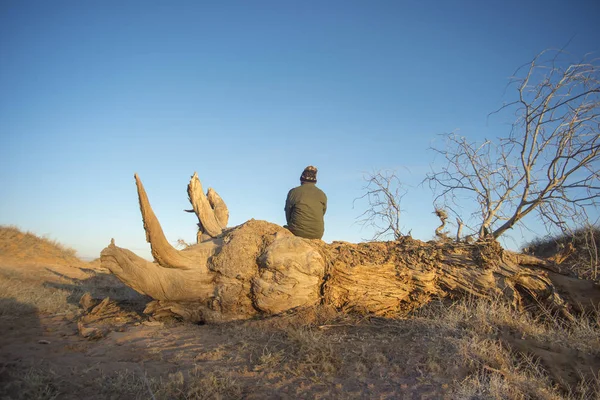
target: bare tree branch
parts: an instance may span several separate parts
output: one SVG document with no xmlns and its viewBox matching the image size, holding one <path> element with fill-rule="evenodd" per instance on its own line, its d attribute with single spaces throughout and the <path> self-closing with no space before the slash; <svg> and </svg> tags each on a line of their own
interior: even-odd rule
<svg viewBox="0 0 600 400">
<path fill-rule="evenodd" d="M 396 171 L 388 170 L 370 173 L 365 173 L 363 178 L 367 183 L 363 188 L 364 194 L 355 200 L 366 199 L 368 203 L 367 210 L 362 213 L 357 219 L 359 224 L 373 228 L 375 232 L 372 240 L 378 240 L 388 235 L 392 234 L 395 241 L 403 236 L 400 220 L 402 212 L 401 205 L 401 201 L 407 191 L 405 187 L 398 177 Z"/>
<path fill-rule="evenodd" d="M 493 142 L 487 139 L 480 145 L 452 133 L 443 135 L 446 140 L 445 147 L 432 149 L 444 157 L 446 164 L 428 174 L 426 180 L 436 194 L 435 202 L 459 207 L 465 201 L 478 204 L 479 236 L 488 230 L 497 238 L 532 212 L 537 212 L 544 223 L 563 229 L 570 224 L 585 219 L 586 209 L 600 206 L 600 84 L 600 64 L 597 59 L 573 63 L 563 62 L 563 51 L 545 51 L 517 70 L 509 85 L 515 85 L 518 99 L 505 104 L 492 114 L 514 109 L 516 119 L 508 136 Z"/>
</svg>

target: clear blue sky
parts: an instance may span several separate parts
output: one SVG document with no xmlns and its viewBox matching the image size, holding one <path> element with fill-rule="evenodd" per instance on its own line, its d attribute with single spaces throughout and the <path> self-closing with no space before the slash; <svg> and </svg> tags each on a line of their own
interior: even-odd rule
<svg viewBox="0 0 600 400">
<path fill-rule="evenodd" d="M 430 239 L 438 222 L 432 214 L 432 193 L 417 186 L 435 158 L 427 149 L 438 134 L 455 130 L 474 140 L 502 136 L 508 132 L 507 119 L 486 117 L 512 94 L 504 92 L 509 76 L 541 50 L 565 46 L 575 55 L 600 51 L 599 1 L 239 1 L 3 1 L 0 7 L 0 224 L 11 224 L 71 245 L 84 257 L 97 257 L 113 236 L 117 244 L 149 257 L 132 174 L 139 173 L 169 240 L 195 240 L 195 216 L 181 211 L 189 206 L 185 186 L 195 170 L 206 187 L 214 187 L 229 205 L 231 226 L 255 217 L 284 225 L 284 201 L 288 190 L 297 184 L 302 169 L 309 164 L 319 167 L 319 185 L 329 196 L 325 240 L 359 241 L 373 234 L 354 222 L 365 207 L 352 201 L 362 194 L 362 172 L 399 167 L 404 183 L 415 186 L 403 200 L 403 224 L 416 238 Z M 516 230 L 509 247 L 523 240 Z"/>
</svg>

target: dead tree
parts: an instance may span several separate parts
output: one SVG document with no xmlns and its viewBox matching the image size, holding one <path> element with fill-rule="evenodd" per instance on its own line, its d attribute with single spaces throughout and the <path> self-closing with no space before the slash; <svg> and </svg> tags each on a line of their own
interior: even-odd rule
<svg viewBox="0 0 600 400">
<path fill-rule="evenodd" d="M 391 234 L 393 238 L 397 240 L 403 236 L 400 221 L 402 212 L 401 205 L 402 199 L 406 193 L 406 189 L 398 177 L 396 171 L 390 171 L 389 170 L 365 174 L 363 179 L 367 182 L 363 189 L 365 193 L 354 201 L 366 199 L 368 203 L 366 211 L 361 214 L 358 218 L 358 223 L 366 227 L 370 227 L 375 231 L 371 240 L 379 240 Z"/>
<path fill-rule="evenodd" d="M 470 296 L 487 298 L 502 297 L 516 305 L 539 304 L 570 319 L 572 311 L 587 307 L 600 307 L 600 290 L 591 282 L 567 277 L 557 273 L 552 264 L 531 256 L 517 254 L 504 250 L 494 241 L 483 241 L 473 244 L 433 241 L 426 243 L 404 236 L 394 241 L 353 244 L 345 242 L 326 243 L 320 240 L 302 239 L 280 226 L 264 221 L 251 220 L 239 226 L 224 230 L 215 237 L 178 251 L 170 245 L 150 204 L 141 180 L 136 174 L 135 178 L 146 236 L 156 262 L 149 262 L 126 249 L 117 247 L 113 241 L 101 252 L 101 264 L 127 285 L 154 299 L 145 310 L 156 318 L 175 316 L 192 321 L 217 322 L 273 314 L 316 304 L 329 304 L 341 310 L 385 316 L 404 315 L 434 299 Z"/>
<path fill-rule="evenodd" d="M 512 110 L 518 115 L 509 135 L 494 142 L 487 140 L 479 144 L 454 134 L 446 134 L 444 146 L 432 149 L 445 158 L 446 164 L 429 174 L 426 179 L 437 194 L 436 201 L 442 201 L 447 207 L 458 206 L 467 196 L 476 206 L 473 214 L 479 222 L 479 235 L 484 236 L 487 229 L 496 239 L 532 212 L 536 212 L 545 223 L 564 229 L 572 222 L 585 222 L 585 210 L 597 208 L 600 202 L 600 99 L 600 70 L 598 60 L 584 61 L 577 63 L 563 63 L 561 52 L 544 52 L 534 58 L 531 62 L 517 70 L 512 82 L 517 88 L 517 99 L 498 110 Z"/>
</svg>

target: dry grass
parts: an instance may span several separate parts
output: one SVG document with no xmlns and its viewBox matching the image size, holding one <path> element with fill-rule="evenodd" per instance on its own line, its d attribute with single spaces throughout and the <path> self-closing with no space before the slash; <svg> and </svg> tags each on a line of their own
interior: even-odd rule
<svg viewBox="0 0 600 400">
<path fill-rule="evenodd" d="M 465 299 L 450 305 L 434 304 L 421 311 L 419 316 L 431 322 L 443 341 L 454 348 L 455 358 L 468 373 L 453 390 L 453 398 L 500 398 L 513 399 L 528 398 L 551 399 L 583 399 L 600 397 L 600 382 L 598 369 L 600 365 L 600 321 L 598 316 L 583 316 L 572 324 L 566 324 L 558 318 L 536 318 L 525 312 L 518 311 L 501 301 L 471 300 Z M 574 358 L 586 358 L 591 361 L 589 365 L 573 363 Z M 557 365 L 559 360 L 571 365 Z M 566 379 L 570 375 L 575 375 L 575 380 Z"/>
<path fill-rule="evenodd" d="M 39 312 L 53 314 L 73 312 L 77 311 L 78 307 L 68 301 L 71 291 L 64 289 L 58 289 L 41 285 L 38 280 L 29 280 L 24 274 L 20 274 L 13 271 L 0 270 L 0 317 L 16 318 L 25 315 Z"/>
<path fill-rule="evenodd" d="M 200 365 L 195 365 L 192 369 L 185 374 L 182 371 L 167 375 L 166 379 L 162 378 L 152 378 L 148 379 L 142 376 L 148 393 L 151 393 L 155 399 L 179 399 L 186 400 L 223 399 L 235 399 L 242 398 L 242 390 L 240 386 L 232 376 L 226 372 L 221 371 L 205 373 Z"/>
<path fill-rule="evenodd" d="M 51 261 L 54 263 L 65 265 L 78 265 L 82 263 L 76 256 L 76 251 L 70 247 L 66 246 L 55 240 L 45 237 L 41 237 L 29 232 L 24 232 L 14 226 L 0 226 L 0 256 L 11 257 L 18 259 L 26 259 L 30 261 Z"/>
<path fill-rule="evenodd" d="M 78 299 L 86 292 L 90 292 L 94 298 L 110 297 L 117 300 L 130 302 L 141 301 L 143 297 L 124 285 L 113 275 L 86 268 L 91 265 L 79 260 L 75 255 L 75 251 L 54 240 L 39 237 L 29 232 L 23 232 L 14 226 L 0 226 L 0 262 L 10 268 L 0 268 L 0 317 L 12 318 L 31 313 L 58 314 L 78 312 Z M 68 271 L 66 275 L 59 271 Z M 82 278 L 73 278 L 78 275 Z"/>
<path fill-rule="evenodd" d="M 96 299 L 102 299 L 106 297 L 122 302 L 133 304 L 138 304 L 139 308 L 149 301 L 147 297 L 139 294 L 132 289 L 122 284 L 115 276 L 103 273 L 90 272 L 87 279 L 79 279 L 64 277 L 57 281 L 42 278 L 38 275 L 33 276 L 27 271 L 20 272 L 12 270 L 0 269 L 0 317 L 15 318 L 30 313 L 57 314 L 80 313 L 79 300 L 84 293 L 89 292 Z"/>
<path fill-rule="evenodd" d="M 229 399 L 246 398 L 250 393 L 257 398 L 279 398 L 279 391 L 289 397 L 324 398 L 408 398 L 497 399 L 591 399 L 600 397 L 600 380 L 598 374 L 600 355 L 600 326 L 597 319 L 583 318 L 568 327 L 558 320 L 538 319 L 512 309 L 500 301 L 464 300 L 449 305 L 440 303 L 428 306 L 410 318 L 394 320 L 343 314 L 326 307 L 316 307 L 266 319 L 229 323 L 217 326 L 200 326 L 178 323 L 157 332 L 156 341 L 168 334 L 169 329 L 183 330 L 203 344 L 204 353 L 190 354 L 192 342 L 187 342 L 181 350 L 171 346 L 148 349 L 148 361 L 172 366 L 167 371 L 151 373 L 142 366 L 103 373 L 99 368 L 81 377 L 88 391 L 99 394 L 97 398 L 168 399 Z M 32 369 L 30 375 L 14 374 L 12 386 L 32 396 L 19 398 L 51 398 L 58 393 L 71 393 L 73 387 L 50 371 Z M 594 361 L 588 365 L 592 371 L 584 371 L 585 364 L 573 363 L 574 371 L 559 370 L 565 365 L 549 365 L 548 361 L 561 359 L 566 363 L 585 358 Z M 561 374 L 575 371 L 581 375 L 574 381 L 561 378 Z M 219 345 L 206 348 L 209 333 Z"/>
<path fill-rule="evenodd" d="M 196 365 L 188 371 L 169 373 L 164 376 L 150 377 L 140 368 L 135 370 L 125 369 L 107 374 L 96 368 L 85 371 L 70 371 L 74 374 L 93 377 L 86 383 L 86 389 L 94 398 L 111 399 L 120 399 L 125 398 L 136 399 L 175 400 L 236 399 L 242 398 L 241 386 L 226 372 L 204 372 L 202 366 Z M 63 381 L 55 372 L 37 367 L 33 367 L 21 372 L 16 370 L 6 371 L 0 371 L 8 383 L 0 388 L 0 397 L 4 399 L 26 400 L 49 400 L 68 396 L 76 399 L 76 393 L 69 393 L 64 390 L 69 384 Z"/>
<path fill-rule="evenodd" d="M 77 307 L 67 300 L 72 293 L 68 290 L 41 284 L 46 276 L 52 275 L 43 268 L 30 269 L 30 265 L 41 264 L 48 264 L 68 266 L 81 266 L 85 264 L 75 256 L 75 250 L 67 247 L 56 241 L 46 238 L 41 238 L 29 232 L 24 232 L 13 226 L 0 226 L 0 256 L 4 263 L 19 265 L 24 261 L 28 264 L 24 268 L 0 269 L 0 316 L 9 317 L 16 317 L 23 314 L 39 312 L 55 314 L 76 311 Z"/>
<path fill-rule="evenodd" d="M 58 390 L 54 382 L 56 378 L 53 373 L 42 369 L 32 367 L 18 374 L 14 370 L 10 371 L 1 366 L 0 371 L 0 395 L 3 399 L 26 400 L 50 400 L 58 398 L 59 394 Z"/>
<path fill-rule="evenodd" d="M 180 400 L 195 400 L 224 398 L 228 399 L 240 398 L 240 388 L 236 382 L 223 373 L 203 373 L 201 367 L 196 366 L 190 371 L 185 373 L 179 372 L 172 373 L 162 377 L 148 377 L 141 369 L 133 370 L 126 369 L 108 374 L 96 369 L 89 371 L 73 371 L 79 374 L 98 374 L 95 378 L 88 382 L 88 389 L 96 394 L 95 398 L 117 399 L 126 398 L 135 399 Z M 36 368 L 31 368 L 23 375 L 15 376 L 11 384 L 0 391 L 1 396 L 9 394 L 8 398 L 21 399 L 49 399 L 60 398 L 68 393 L 61 393 L 53 382 L 53 374 Z"/>
<path fill-rule="evenodd" d="M 236 333 L 254 361 L 254 370 L 267 374 L 271 372 L 309 379 L 315 384 L 327 387 L 341 386 L 341 393 L 352 399 L 353 380 L 362 386 L 379 388 L 381 395 L 400 396 L 403 388 L 419 394 L 458 399 L 494 398 L 499 399 L 584 399 L 600 397 L 600 323 L 597 317 L 583 317 L 569 326 L 556 319 L 537 319 L 500 301 L 463 300 L 449 305 L 440 303 L 428 306 L 409 319 L 391 320 L 344 315 L 321 307 L 278 318 L 270 330 L 263 325 L 258 329 L 247 323 L 240 326 Z M 591 362 L 568 365 L 549 365 L 561 359 L 568 364 L 577 357 Z M 335 397 L 335 392 L 326 392 Z M 575 379 L 564 378 L 573 375 Z"/>
<path fill-rule="evenodd" d="M 560 252 L 569 246 L 573 245 L 574 251 L 563 263 L 567 266 L 578 276 L 584 279 L 600 279 L 600 228 L 591 226 L 578 229 L 570 234 L 564 234 L 551 237 L 544 237 L 535 239 L 523 246 L 523 251 L 536 256 L 545 258 L 551 257 Z"/>
<path fill-rule="evenodd" d="M 466 399 L 492 398 L 497 399 L 579 399 L 600 398 L 600 322 L 597 316 L 585 316 L 568 326 L 558 319 L 540 319 L 514 309 L 502 301 L 467 300 L 449 304 L 436 303 L 423 309 L 409 319 L 394 320 L 353 316 L 337 313 L 324 306 L 277 318 L 269 330 L 262 324 L 258 327 L 245 323 L 237 327 L 236 336 L 241 339 L 241 349 L 248 349 L 256 371 L 266 374 L 276 371 L 283 376 L 288 375 L 310 380 L 316 384 L 330 387 L 340 385 L 350 393 L 353 385 L 347 381 L 354 381 L 367 386 L 383 387 L 382 393 L 391 385 L 392 393 L 401 394 L 404 380 L 413 381 L 407 388 L 422 394 L 433 390 L 435 397 Z M 572 363 L 576 358 L 586 359 L 589 363 Z M 566 365 L 552 365 L 555 360 L 562 360 Z"/>
</svg>

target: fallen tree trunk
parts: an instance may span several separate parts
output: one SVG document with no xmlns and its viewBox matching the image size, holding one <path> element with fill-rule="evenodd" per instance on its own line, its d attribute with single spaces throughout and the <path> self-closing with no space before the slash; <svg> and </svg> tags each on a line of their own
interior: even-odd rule
<svg viewBox="0 0 600 400">
<path fill-rule="evenodd" d="M 141 182 L 136 175 L 140 206 L 147 235 L 156 263 L 151 263 L 112 243 L 101 254 L 102 264 L 129 286 L 155 299 L 145 310 L 157 318 L 175 315 L 187 320 L 213 322 L 249 318 L 260 314 L 269 315 L 300 307 L 323 303 L 334 305 L 338 309 L 384 316 L 404 315 L 436 298 L 468 296 L 493 298 L 503 297 L 518 307 L 532 303 L 571 319 L 571 311 L 600 306 L 600 290 L 590 282 L 573 279 L 549 270 L 553 265 L 534 257 L 517 254 L 505 250 L 495 241 L 482 241 L 472 244 L 442 241 L 422 242 L 406 236 L 396 241 L 353 244 L 345 242 L 328 243 L 297 237 L 283 227 L 264 221 L 251 220 L 233 229 L 223 230 L 212 239 L 178 252 L 170 246 L 151 207 Z"/>
</svg>

